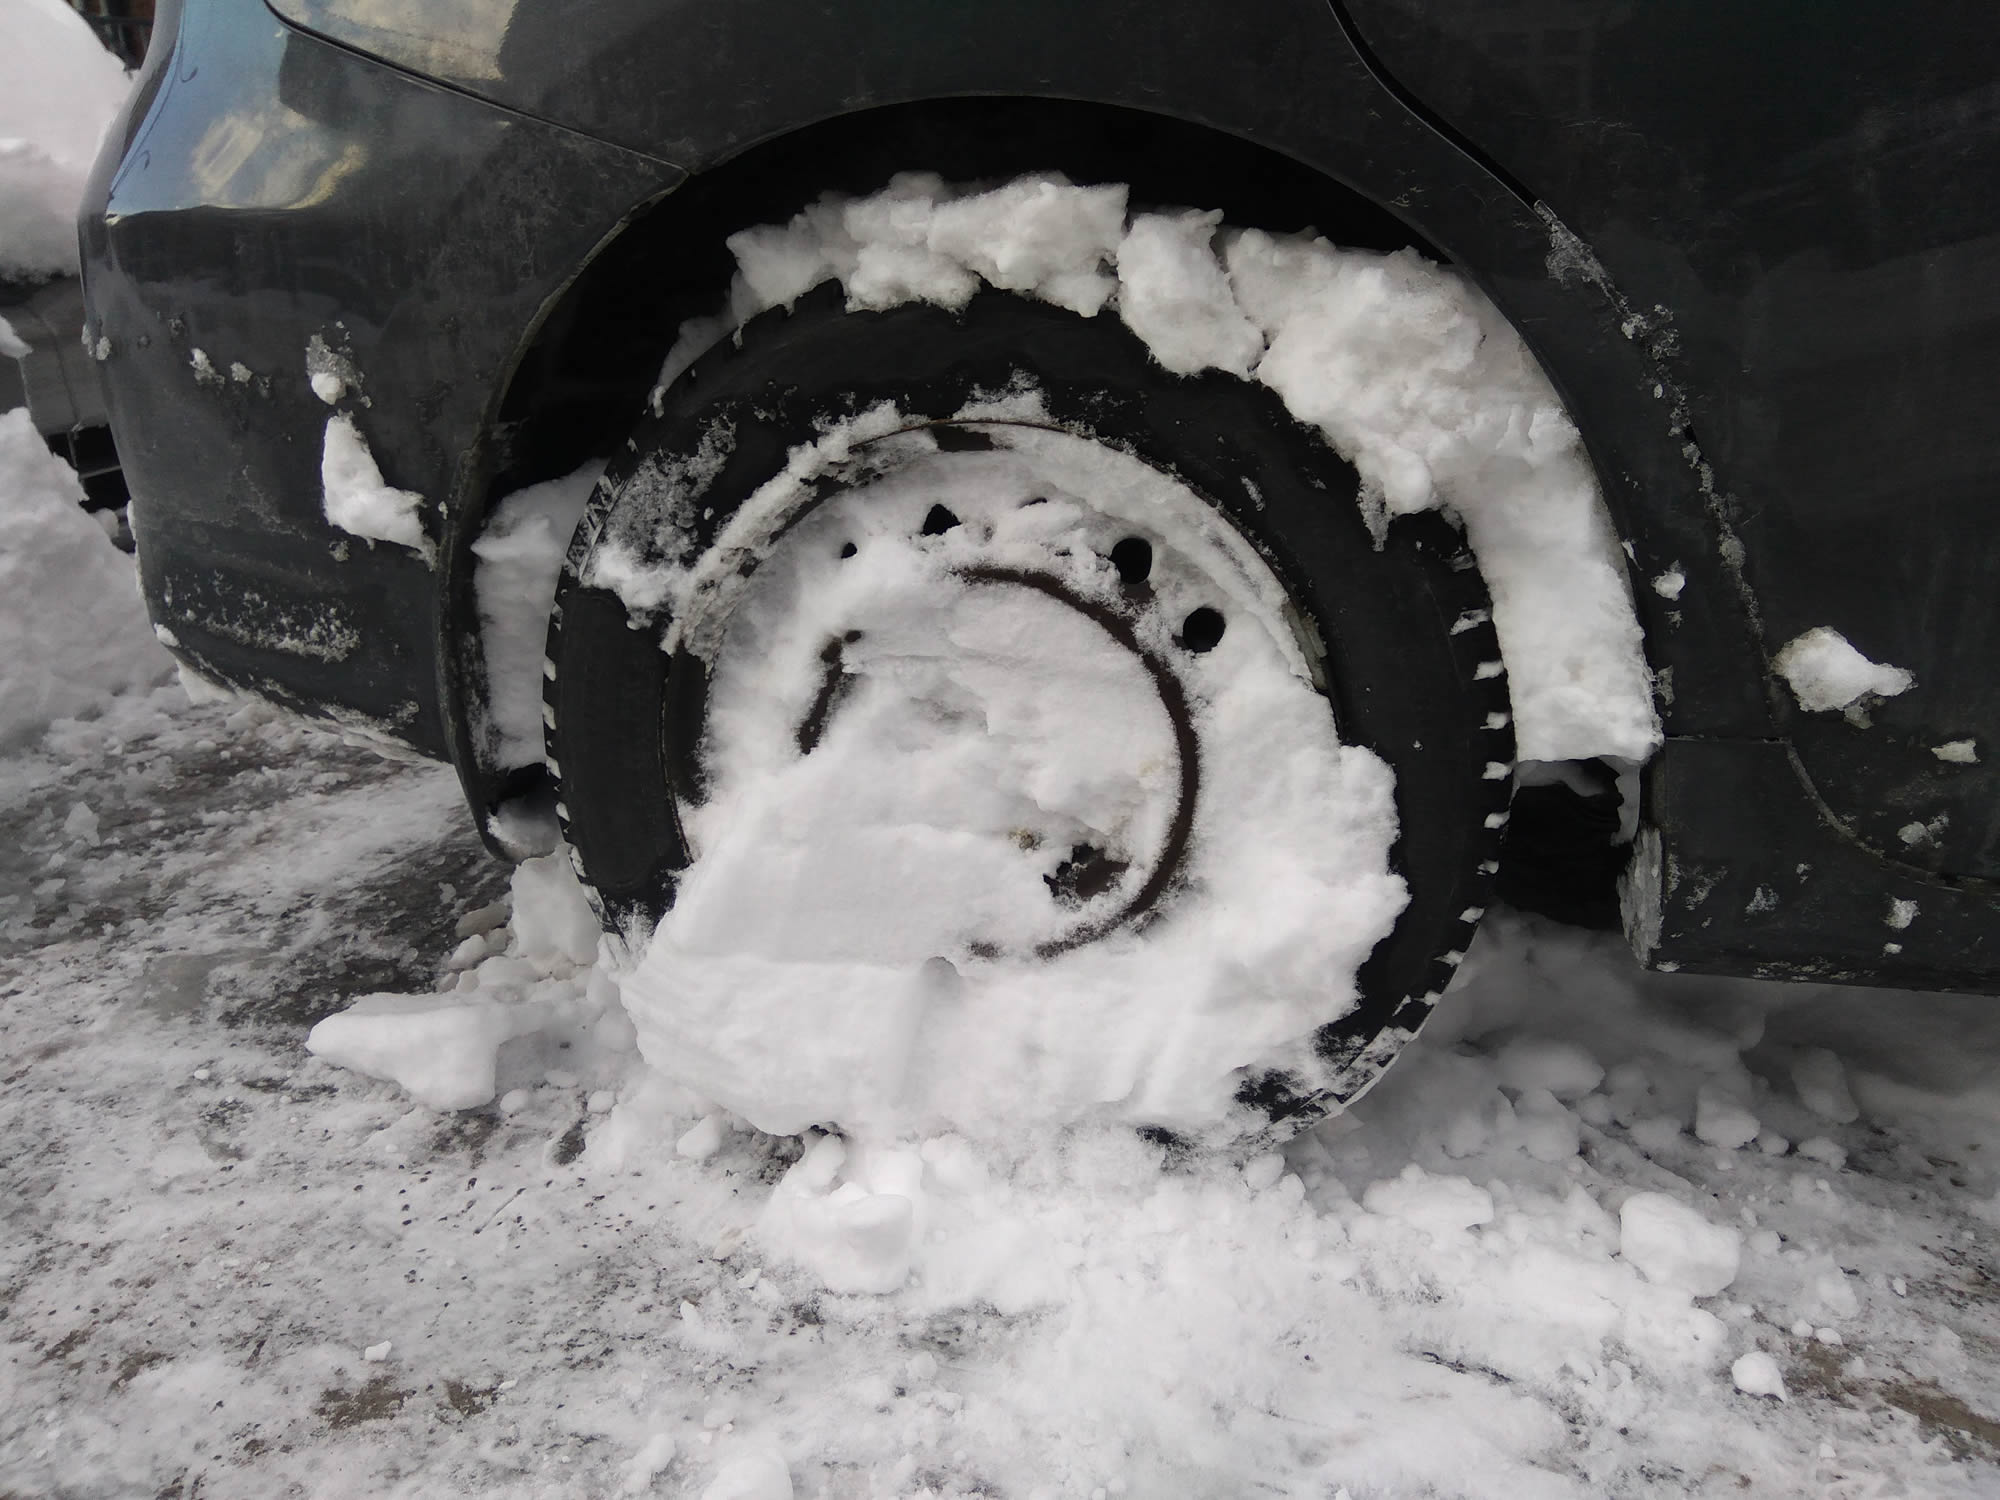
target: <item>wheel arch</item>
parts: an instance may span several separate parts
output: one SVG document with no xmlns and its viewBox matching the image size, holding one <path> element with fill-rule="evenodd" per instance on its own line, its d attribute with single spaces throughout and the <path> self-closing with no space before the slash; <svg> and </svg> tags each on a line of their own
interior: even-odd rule
<svg viewBox="0 0 2000 1500">
<path fill-rule="evenodd" d="M 463 461 L 441 553 L 439 662 L 454 760 L 485 840 L 498 851 L 488 816 L 501 801 L 539 791 L 539 768 L 510 772 L 493 764 L 483 730 L 484 677 L 471 550 L 495 505 L 508 494 L 610 454 L 638 417 L 681 322 L 715 311 L 735 269 L 724 239 L 739 228 L 786 219 L 824 191 L 872 192 L 900 169 L 935 170 L 950 180 L 996 179 L 1038 169 L 1062 169 L 1078 180 L 1131 183 L 1136 202 L 1222 208 L 1230 219 L 1280 230 L 1313 228 L 1345 244 L 1384 249 L 1414 246 L 1437 260 L 1449 259 L 1424 233 L 1386 206 L 1305 161 L 1214 126 L 1116 104 L 1025 96 L 923 99 L 855 111 L 782 134 L 735 153 L 666 193 L 637 205 L 581 266 L 525 334 L 507 381 L 495 396 L 479 446 Z"/>
<path fill-rule="evenodd" d="M 453 754 L 483 830 L 496 802 L 535 787 L 539 770 L 503 777 L 481 745 L 483 678 L 469 548 L 501 496 L 611 452 L 638 416 L 680 322 L 714 310 L 734 269 L 724 238 L 747 225 L 784 220 L 825 190 L 872 191 L 896 171 L 920 167 L 963 181 L 1055 167 L 1079 180 L 1128 181 L 1138 202 L 1219 207 L 1231 221 L 1283 230 L 1311 227 L 1344 244 L 1384 249 L 1412 246 L 1475 279 L 1523 333 L 1577 419 L 1631 563 L 1633 590 L 1650 657 L 1674 690 L 1662 707 L 1671 732 L 1768 735 L 1768 683 L 1720 522 L 1700 491 L 1698 458 L 1661 397 L 1656 358 L 1625 326 L 1630 315 L 1594 260 L 1581 262 L 1561 227 L 1384 92 L 1380 141 L 1357 140 L 1335 168 L 1324 149 L 1287 151 L 1266 137 L 1121 104 L 1020 95 L 933 98 L 859 109 L 781 133 L 715 161 L 666 194 L 637 206 L 551 302 L 526 337 L 477 451 L 463 464 L 445 548 L 440 660 Z M 1671 612 L 1644 581 L 1673 567 L 1687 578 L 1685 596 Z"/>
</svg>

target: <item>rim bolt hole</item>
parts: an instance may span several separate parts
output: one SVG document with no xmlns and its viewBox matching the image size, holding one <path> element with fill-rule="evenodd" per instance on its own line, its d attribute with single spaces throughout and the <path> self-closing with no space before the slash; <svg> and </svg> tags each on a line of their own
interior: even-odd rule
<svg viewBox="0 0 2000 1500">
<path fill-rule="evenodd" d="M 1129 588 L 1145 582 L 1149 577 L 1153 561 L 1153 550 L 1151 544 L 1143 538 L 1129 535 L 1111 548 L 1110 558 L 1123 584 Z"/>
<path fill-rule="evenodd" d="M 1221 612 L 1203 605 L 1190 612 L 1184 620 L 1179 643 L 1191 653 L 1203 654 L 1213 649 L 1223 637 L 1226 627 L 1226 622 Z"/>
<path fill-rule="evenodd" d="M 959 525 L 961 520 L 957 515 L 941 503 L 935 503 L 928 512 L 921 527 L 921 534 L 928 536 L 940 535 Z"/>
<path fill-rule="evenodd" d="M 858 551 L 857 545 L 851 541 L 847 541 L 840 549 L 839 555 L 842 560 L 854 557 Z"/>
</svg>

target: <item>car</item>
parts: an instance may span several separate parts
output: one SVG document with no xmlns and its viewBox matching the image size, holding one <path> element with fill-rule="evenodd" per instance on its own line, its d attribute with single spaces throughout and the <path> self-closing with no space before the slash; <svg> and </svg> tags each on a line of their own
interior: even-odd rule
<svg viewBox="0 0 2000 1500">
<path fill-rule="evenodd" d="M 1992 609 L 2000 451 L 1984 416 L 1996 352 L 2000 28 L 1959 10 L 1374 0 L 1009 5 L 471 0 L 446 8 L 355 0 L 163 2 L 140 85 L 100 158 L 82 213 L 87 316 L 130 489 L 143 583 L 161 637 L 191 673 L 453 762 L 488 842 L 513 856 L 544 847 L 553 810 L 608 930 L 636 943 L 672 910 L 714 813 L 713 757 L 748 725 L 802 763 L 824 740 L 894 612 L 862 631 L 818 610 L 853 574 L 798 561 L 809 535 L 845 559 L 875 522 L 824 508 L 915 463 L 944 488 L 995 453 L 1107 496 L 1171 480 L 1156 514 L 1086 501 L 1063 547 L 1008 552 L 1016 520 L 905 500 L 891 554 L 935 556 L 961 596 L 1021 602 L 1016 672 L 1057 672 L 1091 641 L 1123 652 L 1125 688 L 1063 696 L 1064 710 L 1157 721 L 1145 836 L 1113 849 L 1070 814 L 1011 829 L 1051 896 L 1048 921 L 960 936 L 959 968 L 1005 952 L 1044 959 L 1139 930 L 1212 876 L 1188 862 L 1218 844 L 1211 782 L 1257 746 L 1216 744 L 1217 642 L 1265 640 L 1396 780 L 1390 865 L 1408 904 L 1360 937 L 1359 1001 L 1319 1023 L 1310 1053 L 1241 1074 L 1240 1097 L 1281 1118 L 1352 1098 L 1422 1022 L 1493 895 L 1624 928 L 1657 969 L 1984 991 L 2000 980 L 2000 613 Z M 1309 420 L 1311 370 L 1282 381 L 1219 253 L 1414 297 L 1467 342 L 1433 362 L 1492 360 L 1525 427 L 1472 459 L 1378 443 L 1398 346 L 1331 412 Z M 845 846 L 701 888 L 741 921 L 799 881 L 838 905 L 880 869 Z M 482 612 L 481 559 L 508 556 L 507 500 L 527 493 L 555 551 L 523 546 L 525 621 Z M 1575 465 L 1576 525 L 1543 538 L 1491 496 L 1543 461 Z M 1020 271 L 1034 234 L 1082 234 L 1116 187 L 1118 260 Z M 799 597 L 727 651 L 721 642 L 777 560 Z M 927 896 L 886 881 L 888 907 Z"/>
</svg>

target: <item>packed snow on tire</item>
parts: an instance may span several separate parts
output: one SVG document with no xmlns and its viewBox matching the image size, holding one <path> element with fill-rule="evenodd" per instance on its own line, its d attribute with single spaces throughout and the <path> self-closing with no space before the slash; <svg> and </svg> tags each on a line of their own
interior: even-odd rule
<svg viewBox="0 0 2000 1500">
<path fill-rule="evenodd" d="M 674 1079 L 774 1129 L 825 1121 L 893 1136 L 924 1125 L 991 1130 L 1089 1107 L 1197 1133 L 1219 1126 L 1243 1065 L 1278 1063 L 1311 1080 L 1310 1032 L 1352 1007 L 1357 968 L 1401 908 L 1387 850 L 1395 833 L 1383 768 L 1333 739 L 1298 660 L 1239 661 L 1248 632 L 1223 642 L 1232 659 L 1205 703 L 1205 735 L 1233 722 L 1246 754 L 1221 756 L 1191 886 L 1143 940 L 1128 935 L 1037 966 L 955 963 L 1006 892 L 1020 870 L 994 789 L 1047 814 L 1067 793 L 981 761 L 1006 755 L 992 725 L 1018 713 L 954 667 L 952 691 L 989 730 L 976 756 L 944 741 L 915 752 L 890 716 L 785 766 L 755 763 L 755 734 L 711 735 L 708 760 L 727 790 L 693 815 L 698 858 L 675 910 L 622 986 L 648 1058 Z M 1357 464 L 1372 521 L 1444 504 L 1465 524 L 1493 595 L 1523 755 L 1643 760 L 1659 737 L 1622 561 L 1574 428 L 1518 337 L 1467 281 L 1416 256 L 1344 252 L 1319 239 L 1222 228 L 1215 213 L 1129 213 L 1126 191 L 1034 176 L 983 193 L 908 174 L 872 198 L 823 198 L 792 221 L 732 236 L 739 272 L 726 314 L 684 328 L 662 383 L 746 319 L 836 277 L 858 312 L 919 298 L 959 308 L 983 285 L 1042 298 L 1089 317 L 1116 311 L 1169 369 L 1261 379 Z M 692 463 L 648 475 L 642 503 L 622 501 L 591 558 L 588 582 L 615 590 L 640 618 L 664 606 L 675 623 L 665 642 L 718 661 L 719 642 L 693 623 L 706 597 L 770 551 L 769 513 L 826 469 L 908 424 L 887 404 L 827 428 L 731 520 L 709 557 L 685 567 L 677 540 L 728 450 L 726 430 Z M 547 606 L 541 586 L 508 587 L 487 560 L 480 571 L 496 725 L 514 757 L 540 731 L 539 683 L 513 664 Z M 1091 688 L 1040 663 L 1040 737 L 1059 719 L 1084 761 L 1145 721 L 1116 711 L 1089 732 Z M 769 651 L 752 623 L 736 633 L 760 641 L 732 675 L 744 700 L 797 720 L 812 653 Z M 856 586 L 902 587 L 865 559 L 836 575 L 769 586 L 788 602 L 822 586 L 851 614 Z M 1045 471 L 1031 484 L 1076 504 L 1130 480 L 1095 475 L 1068 497 Z M 993 418 L 1037 421 L 1028 390 L 988 401 Z M 922 482 L 961 510 L 975 497 L 926 468 Z M 927 629 L 953 630 L 936 597 L 948 574 L 933 566 Z M 545 526 L 541 567 L 551 569 L 560 538 Z M 765 723 L 763 743 L 786 745 L 784 728 Z M 995 472 L 996 494 L 1026 481 Z"/>
</svg>

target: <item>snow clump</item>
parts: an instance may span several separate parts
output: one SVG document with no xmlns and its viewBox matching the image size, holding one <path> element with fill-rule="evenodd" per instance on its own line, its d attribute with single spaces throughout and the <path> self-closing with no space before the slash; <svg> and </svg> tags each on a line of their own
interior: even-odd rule
<svg viewBox="0 0 2000 1500">
<path fill-rule="evenodd" d="M 340 529 L 370 542 L 385 541 L 415 550 L 430 562 L 434 549 L 421 524 L 422 495 L 387 485 L 373 455 L 350 414 L 336 412 L 326 423 L 322 458 L 323 510 L 328 522 Z"/>
<path fill-rule="evenodd" d="M 1741 1237 L 1734 1229 L 1712 1224 L 1697 1211 L 1660 1192 L 1640 1192 L 1627 1199 L 1620 1212 L 1620 1254 L 1655 1284 L 1677 1288 L 1697 1298 L 1720 1293 L 1734 1281 L 1739 1268 Z"/>
<path fill-rule="evenodd" d="M 1773 660 L 1773 668 L 1786 679 L 1802 709 L 1815 712 L 1847 709 L 1869 696 L 1889 697 L 1901 694 L 1915 685 L 1914 675 L 1905 669 L 1872 662 L 1832 627 L 1821 626 L 1807 631 L 1784 646 Z"/>
<path fill-rule="evenodd" d="M 1848 1124 L 1859 1118 L 1859 1108 L 1848 1085 L 1844 1068 L 1837 1054 L 1826 1048 L 1807 1048 L 1799 1052 L 1791 1061 L 1790 1074 L 1801 1101 L 1819 1118 L 1835 1124 Z"/>
<path fill-rule="evenodd" d="M 1783 1402 L 1789 1399 L 1780 1369 L 1774 1357 L 1764 1351 L 1751 1351 L 1737 1358 L 1731 1368 L 1731 1378 L 1736 1389 L 1748 1395 L 1773 1398 Z"/>
<path fill-rule="evenodd" d="M 588 1056 L 578 1039 L 594 1036 L 620 1049 L 629 1047 L 630 1028 L 617 1008 L 615 987 L 592 971 L 578 975 L 596 956 L 599 928 L 563 853 L 526 861 L 514 871 L 512 926 L 495 952 L 489 938 L 475 933 L 464 941 L 481 943 L 485 956 L 454 972 L 448 988 L 430 995 L 369 994 L 315 1025 L 306 1038 L 306 1050 L 333 1064 L 398 1085 L 419 1102 L 435 1110 L 463 1110 L 488 1104 L 501 1091 L 502 1051 L 510 1043 L 532 1038 Z"/>
</svg>

